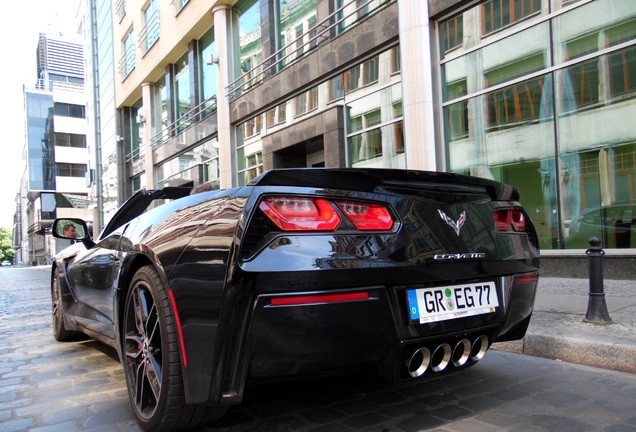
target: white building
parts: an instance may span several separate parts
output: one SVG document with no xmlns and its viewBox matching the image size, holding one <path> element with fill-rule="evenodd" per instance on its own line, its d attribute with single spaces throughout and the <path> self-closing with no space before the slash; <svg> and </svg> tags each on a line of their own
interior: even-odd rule
<svg viewBox="0 0 636 432">
<path fill-rule="evenodd" d="M 21 183 L 18 210 L 20 214 L 21 236 L 16 256 L 16 264 L 26 264 L 39 265 L 49 263 L 53 255 L 68 244 L 54 240 L 50 234 L 50 228 L 55 217 L 78 217 L 91 221 L 92 213 L 86 209 L 89 203 L 86 176 L 88 156 L 86 137 L 88 125 L 86 118 L 86 97 L 84 91 L 84 65 L 83 46 L 81 41 L 66 37 L 41 34 L 37 48 L 37 79 L 33 88 L 24 87 L 25 117 L 25 141 L 23 156 L 26 166 Z"/>
</svg>

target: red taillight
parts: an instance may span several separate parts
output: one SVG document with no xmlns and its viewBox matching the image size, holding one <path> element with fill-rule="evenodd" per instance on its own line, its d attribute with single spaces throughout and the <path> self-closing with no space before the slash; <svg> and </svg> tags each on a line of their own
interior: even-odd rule
<svg viewBox="0 0 636 432">
<path fill-rule="evenodd" d="M 259 207 L 271 221 L 284 231 L 326 231 L 335 230 L 340 224 L 341 218 L 336 211 L 334 205 L 325 199 L 305 197 L 265 197 Z M 336 201 L 335 203 L 350 222 L 359 230 L 388 230 L 392 229 L 394 222 L 387 208 L 380 204 L 346 201 Z"/>
<path fill-rule="evenodd" d="M 500 231 L 504 231 L 525 232 L 526 226 L 525 215 L 521 210 L 515 209 L 504 209 L 495 211 L 494 216 L 495 227 Z"/>
<path fill-rule="evenodd" d="M 271 305 L 276 306 L 307 305 L 311 304 L 330 303 L 365 300 L 369 299 L 369 292 L 358 292 L 354 293 L 324 294 L 281 297 L 271 298 Z"/>
<path fill-rule="evenodd" d="M 337 204 L 349 220 L 355 225 L 358 230 L 390 230 L 393 226 L 393 221 L 391 215 L 383 205 L 363 203 L 338 201 Z"/>
<path fill-rule="evenodd" d="M 499 210 L 494 212 L 494 220 L 496 229 L 500 231 L 508 231 L 509 227 L 510 227 L 508 210 Z"/>
<path fill-rule="evenodd" d="M 286 231 L 315 230 L 334 230 L 340 223 L 340 218 L 331 205 L 325 199 L 318 199 L 298 197 L 267 197 L 260 203 L 259 208 L 281 229 Z"/>
</svg>

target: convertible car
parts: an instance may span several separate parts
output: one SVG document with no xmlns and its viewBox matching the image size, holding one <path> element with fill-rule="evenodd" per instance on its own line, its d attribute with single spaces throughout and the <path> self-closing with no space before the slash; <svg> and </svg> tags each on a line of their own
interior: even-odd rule
<svg viewBox="0 0 636 432">
<path fill-rule="evenodd" d="M 229 405 L 241 403 L 246 385 L 266 381 L 339 374 L 364 368 L 397 384 L 464 369 L 483 358 L 493 342 L 522 339 L 531 317 L 538 278 L 539 256 L 537 236 L 514 187 L 493 181 L 448 173 L 379 169 L 272 169 L 256 178 L 246 186 L 191 194 L 189 189 L 140 190 L 124 203 L 96 239 L 90 238 L 87 224 L 79 219 L 57 219 L 52 230 L 56 237 L 76 240 L 55 257 L 51 274 L 52 314 L 55 339 L 65 341 L 88 336 L 116 348 L 124 368 L 132 409 L 142 429 L 155 431 L 178 430 L 213 421 L 224 414 Z"/>
</svg>

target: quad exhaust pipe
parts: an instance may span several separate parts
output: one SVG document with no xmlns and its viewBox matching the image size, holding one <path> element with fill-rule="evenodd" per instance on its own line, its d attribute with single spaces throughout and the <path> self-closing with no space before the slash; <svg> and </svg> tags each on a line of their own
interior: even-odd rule
<svg viewBox="0 0 636 432">
<path fill-rule="evenodd" d="M 443 371 L 451 364 L 455 367 L 461 367 L 468 363 L 468 361 L 476 362 L 482 359 L 488 349 L 488 336 L 482 335 L 471 341 L 465 338 L 460 340 L 452 347 L 447 343 L 443 343 L 434 348 L 432 352 L 428 347 L 421 347 L 414 350 L 411 354 L 406 356 L 406 364 L 408 375 L 414 378 L 421 376 L 430 369 L 434 372 L 439 372 Z"/>
</svg>

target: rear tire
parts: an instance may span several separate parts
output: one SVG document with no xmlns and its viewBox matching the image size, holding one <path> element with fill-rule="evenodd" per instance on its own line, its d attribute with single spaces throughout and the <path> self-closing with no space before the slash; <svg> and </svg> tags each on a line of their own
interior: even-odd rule
<svg viewBox="0 0 636 432">
<path fill-rule="evenodd" d="M 55 339 L 60 342 L 71 341 L 82 339 L 86 337 L 84 334 L 73 330 L 67 330 L 64 323 L 64 318 L 65 314 L 64 309 L 64 305 L 62 299 L 62 293 L 59 281 L 59 274 L 58 269 L 55 269 L 51 286 L 52 310 L 52 322 Z"/>
<path fill-rule="evenodd" d="M 183 380 L 178 337 L 173 313 L 167 291 L 156 270 L 151 266 L 144 266 L 135 274 L 129 288 L 126 298 L 122 327 L 124 356 L 123 360 L 130 403 L 141 428 L 148 431 L 173 431 L 194 427 L 200 424 L 218 419 L 225 413 L 227 407 L 194 405 L 185 403 Z"/>
</svg>

